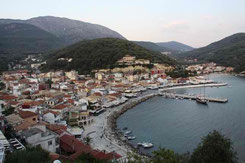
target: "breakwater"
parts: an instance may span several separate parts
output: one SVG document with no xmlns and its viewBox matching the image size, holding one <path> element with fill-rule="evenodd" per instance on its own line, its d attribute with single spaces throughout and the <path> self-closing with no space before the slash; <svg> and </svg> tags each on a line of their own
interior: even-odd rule
<svg viewBox="0 0 245 163">
<path fill-rule="evenodd" d="M 109 115 L 107 120 L 108 130 L 105 132 L 108 132 L 104 135 L 112 135 L 118 142 L 117 144 L 120 146 L 125 146 L 128 150 L 128 152 L 136 151 L 138 154 L 139 152 L 132 144 L 128 143 L 127 142 L 124 136 L 121 132 L 121 131 L 117 129 L 117 121 L 118 117 L 119 117 L 127 111 L 131 109 L 136 106 L 136 105 L 149 99 L 153 97 L 158 95 L 158 93 L 151 93 L 153 94 L 149 94 L 142 97 L 138 97 L 138 98 L 128 102 L 122 106 L 122 108 L 117 111 L 114 111 L 110 116 Z M 142 154 L 143 156 L 143 153 L 139 153 Z"/>
</svg>

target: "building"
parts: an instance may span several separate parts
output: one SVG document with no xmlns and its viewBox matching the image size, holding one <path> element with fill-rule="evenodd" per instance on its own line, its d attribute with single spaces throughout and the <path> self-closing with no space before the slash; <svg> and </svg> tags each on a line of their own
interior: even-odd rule
<svg viewBox="0 0 245 163">
<path fill-rule="evenodd" d="M 24 131 L 21 133 L 21 137 L 29 144 L 36 147 L 36 146 L 40 146 L 41 148 L 46 150 L 50 152 L 54 152 L 58 151 L 59 146 L 59 142 L 58 135 L 55 133 L 45 128 L 45 130 L 44 131 L 38 128 L 31 128 L 31 129 Z"/>
<path fill-rule="evenodd" d="M 125 56 L 121 59 L 118 61 L 118 64 L 132 65 L 134 64 L 136 57 L 134 56 L 127 55 Z"/>
</svg>

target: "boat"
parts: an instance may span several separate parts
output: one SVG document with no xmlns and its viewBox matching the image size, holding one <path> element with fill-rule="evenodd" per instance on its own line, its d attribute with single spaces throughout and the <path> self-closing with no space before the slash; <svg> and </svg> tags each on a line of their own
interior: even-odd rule
<svg viewBox="0 0 245 163">
<path fill-rule="evenodd" d="M 196 102 L 202 104 L 207 105 L 207 101 L 208 102 L 206 99 L 199 97 L 197 97 L 196 100 Z"/>
<path fill-rule="evenodd" d="M 132 133 L 132 131 L 126 131 L 125 134 L 127 135 Z"/>
<path fill-rule="evenodd" d="M 152 148 L 154 145 L 152 143 L 144 142 L 142 143 L 137 143 L 138 146 L 141 146 L 145 148 Z"/>
<path fill-rule="evenodd" d="M 134 136 L 128 136 L 127 139 L 129 140 L 133 140 L 137 138 Z"/>
<path fill-rule="evenodd" d="M 145 142 L 141 144 L 143 145 L 142 146 L 145 148 L 150 148 L 154 146 L 152 145 L 154 144 Z"/>
</svg>

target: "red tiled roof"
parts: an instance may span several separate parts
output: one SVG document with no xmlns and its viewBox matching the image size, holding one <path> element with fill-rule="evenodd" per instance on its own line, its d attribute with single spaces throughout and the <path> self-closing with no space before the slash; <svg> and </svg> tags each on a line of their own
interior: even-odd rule
<svg viewBox="0 0 245 163">
<path fill-rule="evenodd" d="M 67 102 L 71 104 L 74 104 L 74 100 L 70 99 L 68 99 Z"/>
<path fill-rule="evenodd" d="M 58 105 L 57 105 L 52 109 L 61 110 L 62 110 L 66 108 L 67 106 L 68 105 L 60 104 Z"/>
<path fill-rule="evenodd" d="M 19 102 L 15 101 L 8 101 L 8 104 L 11 105 L 15 105 L 19 104 Z"/>
<path fill-rule="evenodd" d="M 17 97 L 12 95 L 2 95 L 1 97 L 0 95 L 0 100 L 12 100 L 17 99 Z"/>
<path fill-rule="evenodd" d="M 98 92 L 93 93 L 94 96 L 102 96 L 102 93 Z"/>
<path fill-rule="evenodd" d="M 21 111 L 20 109 L 19 113 L 20 117 L 24 119 L 27 118 L 39 115 L 35 113 L 30 111 Z"/>
<path fill-rule="evenodd" d="M 67 127 L 63 125 L 52 124 L 48 124 L 50 125 L 47 125 L 47 128 L 52 131 L 57 132 L 55 131 L 61 130 L 66 131 L 67 129 Z"/>
<path fill-rule="evenodd" d="M 77 139 L 73 136 L 66 134 L 64 134 L 64 135 L 60 137 L 60 145 L 61 149 L 62 149 L 67 152 L 75 152 L 75 153 L 79 151 L 80 152 L 84 153 L 88 153 L 92 150 L 90 146 L 83 143 Z"/>
</svg>

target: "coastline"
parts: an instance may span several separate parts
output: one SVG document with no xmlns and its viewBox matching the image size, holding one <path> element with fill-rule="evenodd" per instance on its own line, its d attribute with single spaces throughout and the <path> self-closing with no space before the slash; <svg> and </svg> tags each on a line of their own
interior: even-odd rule
<svg viewBox="0 0 245 163">
<path fill-rule="evenodd" d="M 127 102 L 118 106 L 108 109 L 103 113 L 97 117 L 95 117 L 95 123 L 90 126 L 85 128 L 85 134 L 90 136 L 91 134 L 92 142 L 91 146 L 95 149 L 98 149 L 103 150 L 103 149 L 108 152 L 112 152 L 114 151 L 118 153 L 122 156 L 122 160 L 126 159 L 127 155 L 129 152 L 133 152 L 140 155 L 144 155 L 143 153 L 139 153 L 141 152 L 131 144 L 129 142 L 125 141 L 125 138 L 121 131 L 117 128 L 117 120 L 120 116 L 140 103 L 146 101 L 151 98 L 155 96 L 158 96 L 159 94 L 158 90 L 161 91 L 165 91 L 169 90 L 189 88 L 208 87 L 218 87 L 225 86 L 228 84 L 226 83 L 215 83 L 211 84 L 188 85 L 184 86 L 174 86 L 166 88 L 156 90 L 153 91 L 155 92 L 148 91 L 143 95 L 136 98 L 129 99 Z"/>
<path fill-rule="evenodd" d="M 107 124 L 108 122 L 108 127 L 109 127 L 111 131 L 114 136 L 114 138 L 121 142 L 124 146 L 126 146 L 131 150 L 128 152 L 136 152 L 138 154 L 143 155 L 143 153 L 141 153 L 131 144 L 127 142 L 124 136 L 120 130 L 118 129 L 117 128 L 117 119 L 123 114 L 134 107 L 140 103 L 141 103 L 148 100 L 149 99 L 155 96 L 157 96 L 160 94 L 156 93 L 153 93 L 146 95 L 139 98 L 140 99 L 135 99 L 135 100 L 128 103 L 129 104 L 124 105 L 122 109 L 113 113 L 108 119 Z"/>
</svg>

